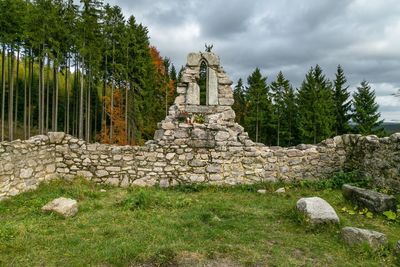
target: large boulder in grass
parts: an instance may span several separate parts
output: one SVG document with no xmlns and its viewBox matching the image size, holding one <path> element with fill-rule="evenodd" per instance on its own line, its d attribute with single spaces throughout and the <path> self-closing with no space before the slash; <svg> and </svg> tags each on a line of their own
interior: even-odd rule
<svg viewBox="0 0 400 267">
<path fill-rule="evenodd" d="M 53 212 L 57 213 L 65 217 L 71 217 L 75 215 L 78 211 L 78 208 L 77 201 L 73 199 L 61 197 L 56 199 L 55 199 L 48 203 L 44 206 L 42 207 L 42 211 Z"/>
<path fill-rule="evenodd" d="M 323 199 L 319 197 L 310 197 L 306 198 L 302 198 L 297 201 L 297 207 L 298 211 L 304 214 L 309 220 L 311 224 L 334 223 L 334 224 L 339 223 L 339 218 L 333 208 L 328 202 Z"/>
<path fill-rule="evenodd" d="M 341 236 L 343 240 L 347 245 L 352 246 L 364 244 L 368 244 L 371 248 L 375 249 L 380 247 L 381 246 L 385 246 L 387 243 L 387 239 L 385 235 L 385 234 L 378 232 L 366 229 L 359 228 L 353 227 L 344 227 L 341 231 Z"/>
<path fill-rule="evenodd" d="M 349 185 L 345 183 L 342 187 L 342 193 L 345 198 L 358 205 L 358 206 L 365 207 L 372 211 L 376 213 L 381 213 L 388 210 L 396 210 L 396 197 L 374 191 Z"/>
</svg>

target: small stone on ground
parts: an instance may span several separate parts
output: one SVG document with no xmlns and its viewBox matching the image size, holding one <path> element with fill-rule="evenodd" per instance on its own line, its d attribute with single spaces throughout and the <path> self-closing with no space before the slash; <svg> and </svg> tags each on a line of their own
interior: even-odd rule
<svg viewBox="0 0 400 267">
<path fill-rule="evenodd" d="M 76 200 L 68 198 L 61 197 L 56 199 L 55 199 L 48 203 L 44 206 L 42 208 L 43 211 L 54 212 L 55 212 L 65 217 L 71 217 L 75 215 L 78 211 L 78 207 L 77 202 Z"/>
<path fill-rule="evenodd" d="M 278 188 L 275 192 L 276 193 L 285 193 L 286 191 L 286 190 L 283 186 L 282 188 Z"/>
<path fill-rule="evenodd" d="M 260 189 L 256 191 L 261 194 L 266 194 L 266 190 L 264 189 Z"/>
</svg>

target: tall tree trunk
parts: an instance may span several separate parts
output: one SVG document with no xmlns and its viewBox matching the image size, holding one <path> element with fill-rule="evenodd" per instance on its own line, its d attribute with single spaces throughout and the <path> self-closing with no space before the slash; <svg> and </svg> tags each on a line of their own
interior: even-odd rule
<svg viewBox="0 0 400 267">
<path fill-rule="evenodd" d="M 102 105 L 101 124 L 101 131 L 105 131 L 103 132 L 106 133 L 106 111 L 105 100 L 107 84 L 107 71 L 108 57 L 106 52 L 105 57 L 105 70 L 104 75 L 102 95 L 101 101 Z"/>
<path fill-rule="evenodd" d="M 50 103 L 50 59 L 48 54 L 47 56 L 47 60 L 46 79 L 46 100 L 45 105 L 46 107 L 45 132 L 48 132 L 49 130 L 49 123 L 50 117 L 49 109 Z M 52 117 L 54 116 L 54 112 L 52 112 Z M 54 108 L 54 105 L 52 105 L 52 108 Z M 52 94 L 53 96 L 54 99 L 54 94 Z M 52 121 L 53 123 L 53 118 Z"/>
<path fill-rule="evenodd" d="M 45 132 L 45 123 L 47 123 L 45 119 L 46 103 L 46 98 L 45 81 L 45 72 L 44 74 L 45 68 L 45 59 L 43 59 L 42 66 L 42 82 L 41 84 L 42 88 L 41 89 L 42 95 L 41 99 L 42 103 L 41 102 L 42 110 L 42 115 L 41 113 L 42 119 L 42 128 L 41 133 L 44 134 Z"/>
<path fill-rule="evenodd" d="M 41 102 L 42 94 L 41 90 L 42 88 L 42 70 L 43 66 L 42 62 L 42 58 L 40 56 L 39 61 L 39 66 L 38 85 L 38 128 L 39 134 L 42 134 L 42 109 L 41 105 L 42 101 Z M 32 67 L 32 74 L 34 74 L 34 64 Z"/>
<path fill-rule="evenodd" d="M 5 134 L 4 130 L 5 110 L 5 96 L 6 92 L 5 87 L 6 89 L 6 84 L 5 79 L 6 81 L 5 72 L 5 56 L 6 58 L 5 52 L 6 48 L 4 44 L 3 43 L 2 50 L 2 97 L 1 116 L 1 141 L 4 141 Z"/>
<path fill-rule="evenodd" d="M 67 99 L 66 110 L 66 118 L 65 122 L 66 126 L 66 133 L 69 133 L 69 123 L 70 117 L 69 119 L 70 105 L 70 96 L 69 79 L 70 63 L 70 59 L 68 54 L 67 63 L 68 61 L 67 65 L 65 81 L 65 87 Z"/>
<path fill-rule="evenodd" d="M 9 55 L 11 58 L 11 62 L 9 80 L 9 109 L 8 113 L 9 131 L 9 138 L 11 142 L 13 139 L 13 113 L 14 93 L 14 50 L 15 49 L 11 48 L 11 53 L 10 51 Z"/>
<path fill-rule="evenodd" d="M 90 128 L 91 116 L 90 118 L 91 112 L 91 70 L 89 66 L 88 75 L 88 81 L 87 96 L 87 100 L 86 119 L 86 141 L 89 142 L 90 142 Z"/>
<path fill-rule="evenodd" d="M 25 50 L 24 61 L 24 99 L 23 118 L 23 125 L 24 135 L 24 139 L 27 139 L 27 55 L 28 57 L 26 48 Z"/>
<path fill-rule="evenodd" d="M 129 57 L 129 47 L 127 47 L 126 56 L 126 77 L 125 86 L 126 84 L 125 93 L 125 127 L 126 137 L 126 141 L 127 143 L 129 138 L 128 127 L 128 89 L 129 85 L 128 78 Z"/>
<path fill-rule="evenodd" d="M 54 101 L 53 110 L 54 110 L 53 115 L 53 131 L 57 132 L 58 130 L 58 93 L 59 95 L 58 88 L 58 67 L 57 67 L 55 62 L 53 62 L 54 64 L 53 68 L 54 92 L 54 98 L 53 96 Z"/>
<path fill-rule="evenodd" d="M 20 60 L 19 62 L 20 54 L 20 49 L 18 45 L 17 52 L 17 56 L 16 61 L 17 59 L 16 72 L 16 88 L 15 93 L 16 91 L 15 102 L 15 108 L 14 121 L 15 119 L 14 126 L 14 132 L 17 133 L 18 117 L 18 107 L 19 89 L 19 66 Z"/>
<path fill-rule="evenodd" d="M 113 41 L 113 47 L 112 64 L 113 68 L 112 75 L 112 87 L 111 94 L 110 119 L 110 143 L 113 143 L 113 116 L 114 98 L 115 80 L 115 75 L 114 77 L 115 71 L 115 45 Z"/>
<path fill-rule="evenodd" d="M 84 91 L 84 73 L 83 75 L 84 67 L 84 58 L 82 58 L 80 78 L 80 92 L 79 111 L 79 125 L 78 129 L 79 133 L 79 138 L 82 139 L 84 138 L 83 133 L 83 122 L 84 118 L 83 117 Z"/>
<path fill-rule="evenodd" d="M 32 85 L 34 80 L 33 73 L 33 67 L 34 61 L 32 55 L 32 48 L 30 49 L 29 64 L 29 71 L 28 69 L 29 75 L 28 96 L 28 120 L 27 124 L 28 136 L 29 139 L 31 136 L 31 116 L 32 110 L 31 106 L 32 90 Z"/>
</svg>

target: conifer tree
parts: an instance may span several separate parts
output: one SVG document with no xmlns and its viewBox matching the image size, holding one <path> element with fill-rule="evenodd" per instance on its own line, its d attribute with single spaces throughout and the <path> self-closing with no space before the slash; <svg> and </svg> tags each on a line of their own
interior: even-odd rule
<svg viewBox="0 0 400 267">
<path fill-rule="evenodd" d="M 298 126 L 300 137 L 300 141 L 306 143 L 314 143 L 314 144 L 332 136 L 332 129 L 335 121 L 334 110 L 334 104 L 332 94 L 331 82 L 323 75 L 322 70 L 318 64 L 316 67 L 309 70 L 298 92 Z"/>
<path fill-rule="evenodd" d="M 345 86 L 347 81 L 342 68 L 339 64 L 337 70 L 335 77 L 333 89 L 333 96 L 335 107 L 335 118 L 336 116 L 334 127 L 335 135 L 339 135 L 344 134 L 350 132 L 351 128 L 350 129 L 349 121 L 351 117 L 350 110 L 351 112 L 351 102 L 349 99 L 350 94 L 348 91 L 349 86 Z"/>
<path fill-rule="evenodd" d="M 234 99 L 234 103 L 232 107 L 235 112 L 236 116 L 236 122 L 240 124 L 240 125 L 244 125 L 244 120 L 246 116 L 246 104 L 245 93 L 244 88 L 243 81 L 240 77 L 234 89 L 233 95 Z"/>
<path fill-rule="evenodd" d="M 367 81 L 363 80 L 357 90 L 353 95 L 354 102 L 353 103 L 353 111 L 352 120 L 356 125 L 354 131 L 357 133 L 365 135 L 372 134 L 380 134 L 384 132 L 382 127 L 383 120 L 379 120 L 380 116 L 380 112 L 378 112 L 379 106 L 375 101 L 375 92 L 371 88 Z"/>
<path fill-rule="evenodd" d="M 259 142 L 270 143 L 272 134 L 271 123 L 272 103 L 269 94 L 267 83 L 267 77 L 263 77 L 258 67 L 255 70 L 248 78 L 247 96 L 248 108 L 247 116 L 245 120 L 245 125 L 250 136 L 254 138 L 255 142 Z"/>
<path fill-rule="evenodd" d="M 276 80 L 270 85 L 273 102 L 273 124 L 275 132 L 274 137 L 277 146 L 290 144 L 294 137 L 293 134 L 294 134 L 295 110 L 296 105 L 295 102 L 295 97 L 293 89 L 289 81 L 284 76 L 282 72 L 280 71 L 277 76 Z"/>
</svg>

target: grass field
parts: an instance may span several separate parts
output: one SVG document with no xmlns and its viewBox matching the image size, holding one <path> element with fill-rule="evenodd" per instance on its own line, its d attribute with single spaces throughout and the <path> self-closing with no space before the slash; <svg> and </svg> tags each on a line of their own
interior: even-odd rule
<svg viewBox="0 0 400 267">
<path fill-rule="evenodd" d="M 339 190 L 318 190 L 301 187 L 292 187 L 284 194 L 273 194 L 278 185 L 268 184 L 233 187 L 180 187 L 171 189 L 149 188 L 118 188 L 96 185 L 77 178 L 74 182 L 56 181 L 42 186 L 37 191 L 25 193 L 0 203 L 0 266 L 395 266 L 397 260 L 390 249 L 400 237 L 400 224 L 386 221 L 381 215 L 370 219 L 362 215 L 339 212 L 344 207 L 352 208 L 343 198 Z M 297 199 L 307 196 L 319 196 L 327 200 L 336 210 L 341 220 L 340 227 L 326 226 L 318 229 L 308 227 L 294 209 Z M 341 226 L 352 226 L 369 228 L 387 234 L 391 247 L 377 251 L 362 247 L 348 249 L 341 241 L 339 232 Z M 79 213 L 74 217 L 65 219 L 55 214 L 42 212 L 41 207 L 49 201 L 60 196 L 76 198 L 79 203 Z M 255 191 L 261 188 L 267 189 L 267 194 L 260 194 Z M 106 189 L 106 193 L 99 190 Z"/>
</svg>

